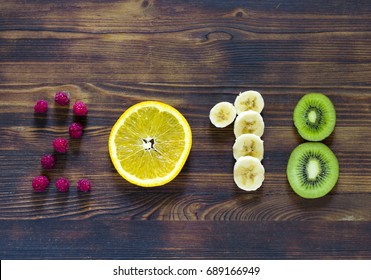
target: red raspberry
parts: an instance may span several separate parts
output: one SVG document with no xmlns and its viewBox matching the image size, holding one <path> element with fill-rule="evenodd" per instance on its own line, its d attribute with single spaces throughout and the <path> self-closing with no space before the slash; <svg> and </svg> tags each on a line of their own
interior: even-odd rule
<svg viewBox="0 0 371 280">
<path fill-rule="evenodd" d="M 38 176 L 34 178 L 33 178 L 32 182 L 32 186 L 35 192 L 43 192 L 49 184 L 49 181 L 47 177 L 45 176 Z"/>
<path fill-rule="evenodd" d="M 50 154 L 46 154 L 42 156 L 40 160 L 42 167 L 46 169 L 52 169 L 55 165 L 56 160 L 54 155 Z"/>
<path fill-rule="evenodd" d="M 36 113 L 46 113 L 48 109 L 48 102 L 44 100 L 38 100 L 34 106 L 34 109 Z"/>
<path fill-rule="evenodd" d="M 67 192 L 69 189 L 69 181 L 67 179 L 63 178 L 59 178 L 56 182 L 56 188 L 61 192 Z"/>
<path fill-rule="evenodd" d="M 55 94 L 55 101 L 57 104 L 62 106 L 67 105 L 70 103 L 70 95 L 69 93 L 64 91 L 60 91 Z"/>
<path fill-rule="evenodd" d="M 78 116 L 86 116 L 88 112 L 88 111 L 87 107 L 85 103 L 81 101 L 78 101 L 74 103 L 73 108 L 74 113 Z"/>
<path fill-rule="evenodd" d="M 71 138 L 81 138 L 83 131 L 83 127 L 81 123 L 75 122 L 69 126 L 69 133 Z"/>
<path fill-rule="evenodd" d="M 91 187 L 91 184 L 89 180 L 85 179 L 81 179 L 78 181 L 78 185 L 77 188 L 79 191 L 86 192 L 90 191 Z"/>
<path fill-rule="evenodd" d="M 68 149 L 68 140 L 66 138 L 62 138 L 62 137 L 60 138 L 56 138 L 52 143 L 54 148 L 56 152 L 61 153 L 66 153 Z"/>
</svg>

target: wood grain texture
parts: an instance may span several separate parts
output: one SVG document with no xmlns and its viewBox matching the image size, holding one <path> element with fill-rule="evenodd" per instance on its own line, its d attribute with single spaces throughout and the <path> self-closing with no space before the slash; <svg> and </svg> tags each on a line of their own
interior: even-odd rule
<svg viewBox="0 0 371 280">
<path fill-rule="evenodd" d="M 102 220 L 90 219 L 81 221 L 63 222 L 52 220 L 27 221 L 21 224 L 11 221 L 3 222 L 4 228 L 0 233 L 0 243 L 2 247 L 2 255 L 8 259 L 19 258 L 66 259 L 76 258 L 87 259 L 101 259 L 103 255 L 107 259 L 155 259 L 159 258 L 172 259 L 318 259 L 356 259 L 369 254 L 368 248 L 364 242 L 369 241 L 370 224 L 362 222 L 320 223 L 312 221 L 306 222 L 274 222 L 270 223 L 236 222 L 215 223 L 209 221 L 201 222 L 196 221 L 163 223 L 155 221 L 134 221 L 124 222 L 119 219 L 111 220 Z M 48 229 L 47 235 L 44 228 Z"/>
<path fill-rule="evenodd" d="M 0 0 L 0 258 L 234 258 L 370 258 L 371 188 L 371 40 L 371 5 L 368 0 L 351 3 L 340 1 L 218 1 L 99 1 L 41 1 L 29 2 Z M 189 121 L 193 132 L 193 147 L 185 167 L 175 180 L 163 187 L 146 189 L 130 185 L 118 175 L 110 161 L 107 144 L 110 129 L 120 115 L 131 105 L 144 100 L 163 101 L 179 109 Z M 303 94 L 311 91 L 322 92 L 330 97 L 337 109 L 337 125 L 334 133 L 325 141 L 339 158 L 340 178 L 334 190 L 324 198 L 316 200 L 303 200 L 293 193 L 286 180 L 286 165 L 290 153 L 301 141 L 292 123 L 292 114 L 295 104 Z M 214 104 L 221 101 L 233 102 L 238 92 L 254 88 L 262 93 L 266 103 L 263 113 L 266 129 L 264 134 L 266 179 L 262 188 L 250 194 L 235 187 L 232 173 L 234 161 L 231 149 L 234 141 L 233 128 L 217 129 L 210 124 L 207 113 Z M 57 90 L 70 90 L 73 101 L 82 100 L 89 105 L 89 116 L 84 120 L 85 130 L 82 140 L 71 140 L 69 153 L 58 157 L 57 166 L 51 171 L 42 171 L 38 160 L 42 154 L 53 151 L 50 142 L 57 136 L 68 136 L 68 126 L 74 119 L 71 108 L 57 108 L 52 101 Z M 66 176 L 74 186 L 79 178 L 86 177 L 93 182 L 93 191 L 88 194 L 78 193 L 73 186 L 67 194 L 58 193 L 53 184 L 61 176 Z M 40 174 L 47 174 L 53 183 L 47 192 L 39 194 L 32 192 L 31 179 Z M 40 97 L 51 101 L 47 116 L 34 115 L 33 105 Z"/>
</svg>

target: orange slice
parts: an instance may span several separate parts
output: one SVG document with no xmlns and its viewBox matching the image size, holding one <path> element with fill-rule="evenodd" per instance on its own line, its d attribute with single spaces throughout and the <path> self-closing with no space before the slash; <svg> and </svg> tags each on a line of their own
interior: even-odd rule
<svg viewBox="0 0 371 280">
<path fill-rule="evenodd" d="M 192 134 L 191 129 L 186 119 L 178 110 L 167 104 L 155 101 L 145 101 L 132 106 L 123 113 L 112 128 L 109 138 L 109 153 L 113 164 L 120 175 L 128 181 L 136 185 L 144 187 L 152 187 L 164 185 L 172 180 L 178 175 L 185 163 L 191 150 L 192 142 Z"/>
</svg>

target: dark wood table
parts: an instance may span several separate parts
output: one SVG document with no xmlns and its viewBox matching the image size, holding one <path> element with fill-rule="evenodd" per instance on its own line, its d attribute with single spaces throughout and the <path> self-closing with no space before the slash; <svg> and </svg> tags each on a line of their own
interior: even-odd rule
<svg viewBox="0 0 371 280">
<path fill-rule="evenodd" d="M 213 1 L 164 1 L 158 0 L 102 1 L 24 1 L 0 0 L 0 259 L 338 259 L 371 259 L 371 1 Z M 185 167 L 177 178 L 166 186 L 147 189 L 133 186 L 119 176 L 110 161 L 107 142 L 111 127 L 119 116 L 130 106 L 145 99 L 163 101 L 179 109 L 189 121 L 193 132 L 193 147 Z M 324 141 L 337 155 L 340 165 L 340 177 L 337 185 L 328 196 L 316 200 L 304 200 L 293 193 L 286 179 L 286 165 L 290 152 L 302 141 L 292 123 L 293 108 L 301 96 L 309 92 L 321 92 L 329 96 L 337 109 L 337 125 L 334 133 Z M 231 148 L 234 142 L 233 128 L 217 129 L 210 124 L 208 116 L 211 106 L 221 101 L 233 102 L 237 94 L 248 89 L 260 90 L 266 103 L 263 113 L 266 129 L 264 134 L 266 179 L 263 186 L 256 192 L 244 192 L 234 184 L 232 171 L 234 163 Z M 71 141 L 69 153 L 59 157 L 55 168 L 48 172 L 42 171 L 39 161 L 41 155 L 52 150 L 50 142 L 56 137 L 68 135 L 67 127 L 73 120 L 71 105 L 67 108 L 56 108 L 53 101 L 54 93 L 60 90 L 70 90 L 72 101 L 83 100 L 89 107 L 83 139 Z M 46 193 L 34 193 L 31 186 L 32 177 L 47 173 L 52 182 Z M 34 115 L 33 104 L 40 98 L 48 99 L 50 107 L 46 116 Z M 53 183 L 61 176 L 68 178 L 73 185 L 68 193 L 59 193 Z M 89 178 L 93 184 L 91 193 L 78 193 L 75 186 L 78 178 Z"/>
</svg>

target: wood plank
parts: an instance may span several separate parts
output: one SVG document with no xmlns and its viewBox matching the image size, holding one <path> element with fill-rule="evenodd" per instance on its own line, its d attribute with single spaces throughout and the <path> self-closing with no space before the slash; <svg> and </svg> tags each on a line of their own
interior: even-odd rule
<svg viewBox="0 0 371 280">
<path fill-rule="evenodd" d="M 222 223 L 204 222 L 162 222 L 124 221 L 114 219 L 95 219 L 76 221 L 67 223 L 53 220 L 31 221 L 20 224 L 16 222 L 6 221 L 1 222 L 3 229 L 0 233 L 0 243 L 3 258 L 12 259 L 21 256 L 25 259 L 101 259 L 101 255 L 108 259 L 345 259 L 370 258 L 369 245 L 371 241 L 369 233 L 371 229 L 370 224 L 362 222 L 342 223 L 310 221 L 300 222 L 263 222 L 259 223 L 245 222 L 226 222 Z"/>
<path fill-rule="evenodd" d="M 30 3 L 3 1 L 4 15 L 0 21 L 0 80 L 6 83 L 79 83 L 88 81 L 115 82 L 140 82 L 206 84 L 210 81 L 231 85 L 287 85 L 318 86 L 341 85 L 369 85 L 370 37 L 371 20 L 368 16 L 366 3 L 357 5 L 320 3 L 313 2 L 298 6 L 293 0 L 278 5 L 274 0 L 259 4 L 243 1 L 217 4 L 213 1 L 198 1 L 190 4 L 186 1 L 177 1 L 176 8 L 170 8 L 164 1 L 110 1 L 103 4 L 78 1 L 58 3 Z"/>
<path fill-rule="evenodd" d="M 296 196 L 288 185 L 285 173 L 287 160 L 292 149 L 302 142 L 292 123 L 292 110 L 303 92 L 295 88 L 259 88 L 267 102 L 263 114 L 267 129 L 263 136 L 265 147 L 265 158 L 263 162 L 267 173 L 264 185 L 257 193 L 245 193 L 235 186 L 232 173 L 234 161 L 231 148 L 235 139 L 232 128 L 216 129 L 209 122 L 208 111 L 216 102 L 224 100 L 233 102 L 236 95 L 242 88 L 195 87 L 162 85 L 125 85 L 121 86 L 85 84 L 81 85 L 69 85 L 55 86 L 1 86 L 0 93 L 2 126 L 0 132 L 2 159 L 0 163 L 2 187 L 0 201 L 0 219 L 23 220 L 51 218 L 75 220 L 104 215 L 119 214 L 127 220 L 135 219 L 146 220 L 257 220 L 330 220 L 335 221 L 350 220 L 371 221 L 370 187 L 371 149 L 368 136 L 371 132 L 369 128 L 371 96 L 367 94 L 368 89 L 359 89 L 349 93 L 347 89 L 331 89 L 329 95 L 334 101 L 338 114 L 338 122 L 334 135 L 325 141 L 337 155 L 340 163 L 340 178 L 338 184 L 329 196 L 316 201 L 306 201 Z M 172 182 L 166 186 L 154 189 L 144 189 L 130 185 L 117 174 L 110 161 L 107 148 L 107 142 L 110 128 L 125 109 L 139 101 L 153 98 L 173 105 L 180 109 L 188 119 L 193 130 L 194 144 L 189 159 L 180 175 Z M 34 116 L 32 106 L 39 97 L 52 100 L 55 92 L 62 89 L 70 90 L 72 98 L 86 100 L 90 110 L 83 139 L 71 142 L 71 152 L 64 156 L 59 156 L 56 168 L 48 172 L 40 170 L 39 158 L 43 154 L 52 151 L 51 142 L 56 136 L 68 136 L 67 125 L 74 120 L 70 109 L 62 110 L 55 108 L 52 101 L 47 117 Z M 74 188 L 67 194 L 59 194 L 53 184 L 61 176 L 67 176 L 74 185 L 80 177 L 88 176 L 94 185 L 92 194 L 86 197 L 77 193 Z M 30 185 L 32 178 L 40 173 L 48 175 L 53 182 L 46 194 L 34 194 Z M 350 116 L 349 110 L 358 111 Z"/>
</svg>

